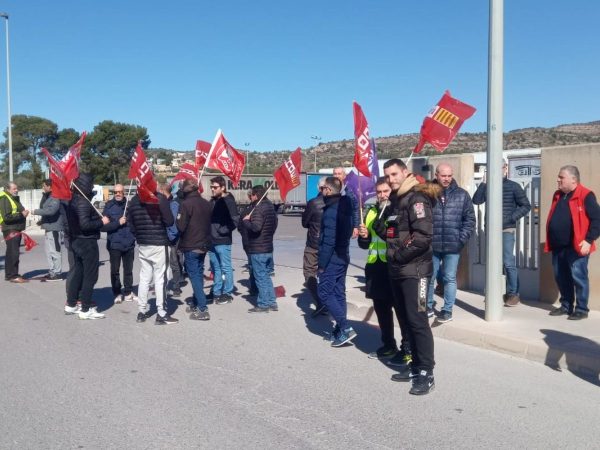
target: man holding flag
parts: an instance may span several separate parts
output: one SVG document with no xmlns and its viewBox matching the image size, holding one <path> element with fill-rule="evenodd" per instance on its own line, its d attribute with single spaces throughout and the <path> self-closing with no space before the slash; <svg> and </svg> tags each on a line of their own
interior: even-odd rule
<svg viewBox="0 0 600 450">
<path fill-rule="evenodd" d="M 22 236 L 21 232 L 25 230 L 26 226 L 26 219 L 29 214 L 29 210 L 26 210 L 21 203 L 18 194 L 18 188 L 16 183 L 9 182 L 0 193 L 0 222 L 6 246 L 5 261 L 5 280 L 15 283 L 23 283 L 27 281 L 19 274 L 19 266 L 20 248 Z"/>
</svg>

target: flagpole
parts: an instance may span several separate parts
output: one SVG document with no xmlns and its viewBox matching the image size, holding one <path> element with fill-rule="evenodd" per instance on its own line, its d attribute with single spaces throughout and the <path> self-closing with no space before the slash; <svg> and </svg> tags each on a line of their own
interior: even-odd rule
<svg viewBox="0 0 600 450">
<path fill-rule="evenodd" d="M 130 196 L 130 192 L 132 188 L 132 185 L 134 180 L 132 177 L 130 184 L 130 185 L 126 198 L 126 202 L 123 214 L 122 218 L 123 217 L 125 217 L 128 205 L 129 198 Z"/>
<path fill-rule="evenodd" d="M 205 162 L 198 177 L 198 186 L 200 186 L 200 181 L 206 167 L 210 160 L 210 158 L 215 147 L 219 137 L 222 133 L 222 129 L 218 129 L 218 130 L 212 143 Z"/>
<path fill-rule="evenodd" d="M 413 156 L 414 152 L 415 151 L 411 151 L 411 154 L 410 154 L 408 159 L 405 164 L 406 165 L 408 166 L 408 162 L 409 164 Z"/>
<path fill-rule="evenodd" d="M 384 204 L 382 208 L 378 217 L 378 219 L 381 219 L 382 216 L 384 211 L 388 204 L 388 200 L 386 199 Z"/>
<path fill-rule="evenodd" d="M 99 215 L 101 217 L 103 217 L 102 213 L 97 209 L 89 199 L 73 181 L 71 182 L 71 186 L 74 186 L 88 202 Z"/>
<path fill-rule="evenodd" d="M 250 216 L 256 208 L 266 196 L 270 189 L 274 186 L 275 182 L 275 180 L 273 180 L 273 181 L 266 190 L 265 192 L 253 208 L 248 215 Z"/>
<path fill-rule="evenodd" d="M 363 209 L 362 198 L 361 181 L 361 175 L 359 171 L 357 169 L 358 177 L 358 181 L 359 201 L 360 224 L 364 224 Z"/>
</svg>

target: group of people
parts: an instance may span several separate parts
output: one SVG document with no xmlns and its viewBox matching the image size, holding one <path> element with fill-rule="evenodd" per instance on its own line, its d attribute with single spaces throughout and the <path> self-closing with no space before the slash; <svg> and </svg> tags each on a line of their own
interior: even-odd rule
<svg viewBox="0 0 600 450">
<path fill-rule="evenodd" d="M 412 381 L 411 394 L 424 395 L 434 389 L 434 347 L 429 318 L 441 323 L 451 321 L 457 288 L 456 277 L 462 250 L 475 230 L 474 206 L 486 202 L 485 178 L 472 197 L 455 182 L 452 166 L 443 162 L 436 167 L 434 180 L 429 182 L 411 173 L 401 159 L 390 159 L 383 166 L 385 176 L 376 182 L 376 202 L 362 213 L 354 193 L 345 184 L 345 169 L 335 168 L 333 175 L 319 180 L 319 195 L 309 201 L 302 217 L 302 226 L 308 229 L 303 264 L 305 285 L 315 301 L 314 317 L 328 313 L 335 323 L 329 337 L 333 348 L 349 344 L 358 335 L 348 322 L 345 284 L 351 239 L 358 238 L 359 247 L 368 250 L 365 271 L 367 297 L 372 299 L 381 332 L 382 346 L 368 357 L 384 360 L 399 371 L 391 377 L 395 381 Z M 152 200 L 144 201 L 138 194 L 129 199 L 121 183 L 114 186 L 114 195 L 101 212 L 92 205 L 93 181 L 91 174 L 81 174 L 74 183 L 70 202 L 52 198 L 52 181 L 44 180 L 42 201 L 33 214 L 41 217 L 49 269 L 42 281 L 62 280 L 61 244 L 68 247 L 69 270 L 66 282 L 65 314 L 75 314 L 81 319 L 103 319 L 91 295 L 98 278 L 100 232 L 106 232 L 114 303 L 137 301 L 139 310 L 136 321 L 144 322 L 151 316 L 149 300 L 151 289 L 156 299 L 156 325 L 177 324 L 166 307 L 167 291 L 174 297 L 181 295 L 184 268 L 192 286 L 193 298 L 186 310 L 191 320 L 209 320 L 208 303 L 226 304 L 233 301 L 234 284 L 231 258 L 232 232 L 238 228 L 248 258 L 250 294 L 256 296 L 256 304 L 249 313 L 266 313 L 279 310 L 271 278 L 273 267 L 273 239 L 278 223 L 275 208 L 265 195 L 265 187 L 255 185 L 249 193 L 250 204 L 240 213 L 222 175 L 210 179 L 211 201 L 204 199 L 196 180 L 184 180 L 173 197 L 171 184 L 160 184 Z M 587 269 L 589 254 L 595 250 L 594 242 L 600 235 L 600 210 L 594 193 L 582 185 L 577 167 L 570 165 L 561 167 L 547 222 L 546 251 L 551 251 L 555 278 L 560 292 L 560 305 L 549 313 L 553 316 L 567 315 L 570 320 L 582 320 L 588 316 L 589 283 Z M 511 307 L 519 305 L 519 282 L 514 253 L 516 225 L 532 208 L 521 186 L 507 178 L 508 167 L 505 162 L 503 188 L 503 264 L 506 277 L 505 306 Z M 5 280 L 15 283 L 27 282 L 19 273 L 19 250 L 28 212 L 19 201 L 17 184 L 10 182 L 0 194 L 0 221 L 6 245 Z M 207 253 L 214 282 L 208 299 L 204 292 L 204 267 Z M 137 245 L 140 270 L 137 296 L 133 291 L 133 264 Z M 394 336 L 394 314 L 402 331 L 399 347 Z M 443 297 L 443 306 L 435 311 L 434 291 Z"/>
</svg>

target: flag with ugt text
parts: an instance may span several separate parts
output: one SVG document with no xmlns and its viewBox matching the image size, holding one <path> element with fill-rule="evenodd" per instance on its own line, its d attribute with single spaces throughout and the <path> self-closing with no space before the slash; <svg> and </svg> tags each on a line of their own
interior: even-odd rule
<svg viewBox="0 0 600 450">
<path fill-rule="evenodd" d="M 64 155 L 60 162 L 60 164 L 67 179 L 74 180 L 79 177 L 79 166 L 81 157 L 81 153 L 86 136 L 85 130 L 81 135 L 79 140 L 75 144 L 69 148 L 68 152 Z"/>
<path fill-rule="evenodd" d="M 211 146 L 212 145 L 208 142 L 200 140 L 197 140 L 196 144 L 195 153 L 195 165 L 200 169 L 202 169 L 206 163 Z M 206 168 L 215 168 L 210 163 Z"/>
<path fill-rule="evenodd" d="M 300 185 L 301 159 L 302 161 L 301 149 L 297 148 L 283 164 L 275 171 L 274 176 L 279 187 L 281 199 L 285 202 L 286 196 L 289 191 Z"/>
<path fill-rule="evenodd" d="M 437 151 L 443 152 L 448 146 L 458 132 L 463 123 L 475 113 L 475 108 L 452 97 L 449 91 L 446 91 L 438 103 L 430 111 L 425 118 L 421 127 L 420 136 L 420 140 L 414 149 L 414 153 L 419 153 L 426 143 L 430 143 Z"/>
<path fill-rule="evenodd" d="M 207 163 L 207 167 L 213 167 L 218 169 L 232 181 L 234 186 L 237 187 L 241 178 L 245 164 L 245 159 L 244 155 L 229 144 L 221 130 L 218 130 L 217 134 L 211 148 L 209 161 Z"/>
<path fill-rule="evenodd" d="M 51 196 L 58 199 L 65 200 L 70 200 L 72 196 L 70 186 L 73 179 L 69 179 L 64 172 L 60 162 L 56 161 L 46 148 L 42 148 L 42 152 L 46 155 L 48 162 L 50 178 L 52 182 L 52 189 Z"/>
<path fill-rule="evenodd" d="M 158 203 L 158 199 L 155 194 L 157 190 L 157 183 L 148 163 L 140 141 L 139 140 L 137 146 L 132 158 L 130 169 L 128 175 L 128 179 L 136 179 L 138 187 L 137 188 L 139 198 L 144 203 Z"/>
<path fill-rule="evenodd" d="M 357 102 L 353 102 L 354 124 L 355 146 L 355 151 L 353 164 L 357 171 L 366 177 L 372 177 L 373 159 L 373 147 L 371 144 L 371 140 L 369 130 L 369 126 L 361 107 Z"/>
<path fill-rule="evenodd" d="M 376 183 L 379 176 L 379 169 L 376 148 L 374 139 L 371 139 L 372 157 L 371 172 L 371 176 L 367 177 L 362 175 L 359 173 L 350 172 L 345 179 L 346 187 L 352 190 L 356 198 L 361 200 L 363 202 L 370 198 L 374 197 L 376 194 Z"/>
<path fill-rule="evenodd" d="M 180 167 L 179 171 L 173 179 L 170 184 L 172 185 L 179 181 L 187 179 L 194 180 L 192 181 L 197 181 L 198 177 L 198 166 L 193 165 L 189 163 L 185 163 Z"/>
</svg>

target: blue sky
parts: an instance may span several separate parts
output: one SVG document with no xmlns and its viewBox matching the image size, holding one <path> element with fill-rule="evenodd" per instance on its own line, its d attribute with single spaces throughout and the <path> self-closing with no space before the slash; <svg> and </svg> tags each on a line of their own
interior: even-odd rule
<svg viewBox="0 0 600 450">
<path fill-rule="evenodd" d="M 375 0 L 234 1 L 44 0 L 1 0 L 0 9 L 10 14 L 11 89 L 13 114 L 39 115 L 55 121 L 60 127 L 91 131 L 98 122 L 109 119 L 148 127 L 152 147 L 192 150 L 196 139 L 211 140 L 220 127 L 233 146 L 261 151 L 313 146 L 311 135 L 319 135 L 323 141 L 353 138 L 352 100 L 360 102 L 375 137 L 417 132 L 426 113 L 448 88 L 455 97 L 478 108 L 476 115 L 463 125 L 462 131 L 480 132 L 486 130 L 487 102 L 488 0 L 432 1 Z M 600 120 L 600 31 L 600 2 L 585 0 L 558 1 L 506 0 L 505 5 L 505 130 Z M 6 129 L 5 39 L 3 22 L 0 37 L 0 128 Z"/>
</svg>

